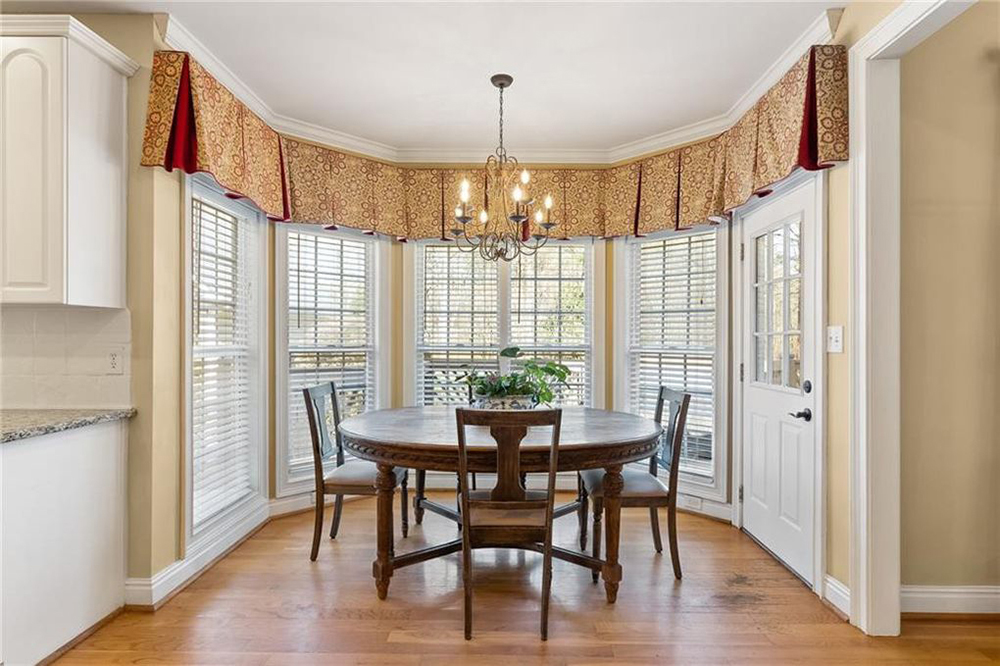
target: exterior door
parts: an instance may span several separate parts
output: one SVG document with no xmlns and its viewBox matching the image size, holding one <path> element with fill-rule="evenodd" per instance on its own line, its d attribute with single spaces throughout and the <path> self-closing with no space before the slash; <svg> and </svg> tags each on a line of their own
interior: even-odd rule
<svg viewBox="0 0 1000 666">
<path fill-rule="evenodd" d="M 811 177 L 784 193 L 776 193 L 743 217 L 743 303 L 742 342 L 743 374 L 743 528 L 808 583 L 814 583 L 815 445 L 816 404 L 814 379 L 814 345 L 818 344 L 812 296 L 818 276 L 811 260 L 819 226 L 816 213 L 817 179 Z"/>
</svg>

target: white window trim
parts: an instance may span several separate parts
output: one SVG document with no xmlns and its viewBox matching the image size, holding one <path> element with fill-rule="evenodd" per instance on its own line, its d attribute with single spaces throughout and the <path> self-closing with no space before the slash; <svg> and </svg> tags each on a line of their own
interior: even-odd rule
<svg viewBox="0 0 1000 666">
<path fill-rule="evenodd" d="M 211 178 L 202 175 L 186 176 L 183 185 L 184 250 L 183 257 L 183 339 L 184 375 L 182 402 L 184 413 L 184 448 L 183 453 L 184 493 L 182 499 L 184 510 L 184 559 L 197 557 L 223 540 L 233 540 L 233 529 L 245 532 L 234 536 L 239 539 L 257 526 L 262 519 L 266 519 L 269 493 L 268 434 L 269 425 L 267 405 L 269 401 L 268 358 L 269 341 L 267 319 L 267 221 L 263 213 L 252 205 L 226 197 Z M 206 201 L 256 221 L 255 240 L 259 259 L 256 297 L 259 308 L 257 327 L 258 358 L 255 402 L 259 405 L 253 430 L 256 438 L 255 477 L 256 490 L 241 501 L 207 521 L 195 531 L 193 524 L 193 466 L 192 345 L 193 231 L 192 198 L 195 193 Z"/>
<path fill-rule="evenodd" d="M 312 492 L 316 486 L 311 472 L 307 477 L 291 481 L 291 469 L 288 463 L 287 418 L 289 403 L 288 349 L 287 345 L 288 279 L 288 235 L 290 231 L 361 239 L 373 243 L 373 269 L 375 285 L 373 296 L 374 320 L 375 405 L 378 410 L 391 407 L 391 335 L 394 311 L 391 295 L 391 256 L 392 242 L 382 237 L 375 237 L 350 229 L 325 230 L 315 225 L 301 224 L 279 224 L 275 229 L 274 271 L 275 383 L 275 496 L 281 498 Z"/>
<path fill-rule="evenodd" d="M 729 369 L 730 313 L 730 232 L 727 224 L 717 228 L 717 304 L 715 364 L 716 372 L 715 401 L 715 430 L 714 473 L 711 479 L 681 471 L 679 475 L 678 492 L 692 499 L 681 497 L 680 506 L 729 518 L 729 462 L 731 442 L 729 423 L 730 396 L 732 387 L 732 378 Z M 632 247 L 641 242 L 705 231 L 702 226 L 689 230 L 676 231 L 669 230 L 637 238 L 621 238 L 613 240 L 614 266 L 614 278 L 613 357 L 614 377 L 613 408 L 618 411 L 631 412 L 628 359 L 629 311 L 631 307 Z"/>
<path fill-rule="evenodd" d="M 588 260 L 591 270 L 588 295 L 592 319 L 591 332 L 591 406 L 600 408 L 606 404 L 606 361 L 605 344 L 606 312 L 606 241 L 598 239 L 580 238 L 548 242 L 581 246 L 588 248 Z M 403 284 L 407 286 L 404 293 L 402 310 L 403 354 L 402 373 L 404 406 L 416 406 L 417 385 L 416 324 L 417 249 L 429 244 L 442 244 L 439 240 L 408 242 L 403 247 Z M 498 264 L 498 315 L 503 339 L 510 311 L 509 284 L 510 263 L 500 260 Z"/>
</svg>

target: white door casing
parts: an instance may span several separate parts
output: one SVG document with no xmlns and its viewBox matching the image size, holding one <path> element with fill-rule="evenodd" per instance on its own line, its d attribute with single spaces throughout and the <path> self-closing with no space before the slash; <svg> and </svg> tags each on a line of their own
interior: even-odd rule
<svg viewBox="0 0 1000 666">
<path fill-rule="evenodd" d="M 742 216 L 742 237 L 745 258 L 741 265 L 742 331 L 739 341 L 744 367 L 742 398 L 742 462 L 743 496 L 742 522 L 744 529 L 814 587 L 821 572 L 816 571 L 818 486 L 817 411 L 823 405 L 816 399 L 819 380 L 817 308 L 822 306 L 814 296 L 820 275 L 814 259 L 818 235 L 823 232 L 817 212 L 817 175 L 795 178 L 791 187 L 780 189 Z"/>
</svg>

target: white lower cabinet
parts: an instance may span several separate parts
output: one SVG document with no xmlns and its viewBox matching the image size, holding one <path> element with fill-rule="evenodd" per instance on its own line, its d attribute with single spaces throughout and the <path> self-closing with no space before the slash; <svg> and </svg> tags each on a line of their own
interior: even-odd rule
<svg viewBox="0 0 1000 666">
<path fill-rule="evenodd" d="M 2 643 L 0 658 L 5 666 L 34 665 L 124 605 L 126 505 L 126 461 L 127 421 L 111 421 L 0 444 L 0 522 L 2 529 L 0 580 Z"/>
</svg>

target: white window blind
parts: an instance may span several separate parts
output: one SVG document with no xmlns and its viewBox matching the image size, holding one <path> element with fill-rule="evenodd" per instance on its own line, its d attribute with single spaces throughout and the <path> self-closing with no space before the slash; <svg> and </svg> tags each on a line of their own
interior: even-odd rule
<svg viewBox="0 0 1000 666">
<path fill-rule="evenodd" d="M 545 246 L 532 256 L 519 258 L 510 265 L 510 345 L 521 347 L 529 356 L 561 363 L 573 370 L 566 387 L 558 391 L 558 401 L 565 405 L 589 405 L 591 401 L 591 367 L 590 285 L 587 247 L 580 245 L 556 244 Z"/>
<path fill-rule="evenodd" d="M 592 319 L 590 265 L 590 248 L 580 244 L 554 243 L 535 254 L 510 263 L 485 261 L 476 253 L 466 253 L 451 245 L 425 244 L 417 247 L 416 370 L 416 404 L 456 404 L 467 402 L 467 387 L 457 379 L 471 366 L 483 370 L 498 370 L 497 352 L 506 346 L 519 345 L 530 357 L 561 362 L 573 369 L 569 389 L 559 392 L 559 404 L 589 404 L 591 399 Z"/>
<path fill-rule="evenodd" d="M 284 452 L 290 475 L 311 474 L 312 451 L 302 389 L 331 381 L 336 382 L 342 419 L 375 407 L 375 374 L 373 296 L 373 240 L 307 231 L 288 231 L 287 236 L 287 369 L 287 446 Z"/>
<path fill-rule="evenodd" d="M 259 264 L 255 243 L 256 231 L 252 222 L 195 195 L 192 199 L 192 323 L 191 362 L 192 526 L 194 530 L 212 518 L 239 502 L 257 489 L 256 449 L 260 444 L 256 424 L 257 374 L 254 369 L 258 360 L 257 318 L 260 311 L 254 295 L 258 286 Z"/>
<path fill-rule="evenodd" d="M 461 404 L 467 401 L 467 388 L 457 380 L 469 366 L 484 370 L 495 370 L 497 366 L 496 354 L 499 348 L 498 263 L 484 260 L 477 253 L 463 252 L 453 245 L 425 244 L 417 248 L 417 281 L 416 404 Z"/>
<path fill-rule="evenodd" d="M 628 342 L 629 402 L 631 411 L 648 416 L 653 415 L 660 384 L 692 394 L 681 455 L 681 469 L 686 472 L 706 476 L 713 476 L 715 455 L 716 371 L 715 367 L 717 330 L 717 232 L 713 230 L 675 235 L 660 239 L 634 242 L 631 246 L 631 293 L 629 299 L 629 338 Z"/>
</svg>

